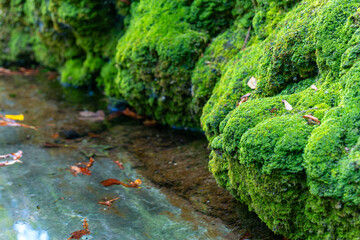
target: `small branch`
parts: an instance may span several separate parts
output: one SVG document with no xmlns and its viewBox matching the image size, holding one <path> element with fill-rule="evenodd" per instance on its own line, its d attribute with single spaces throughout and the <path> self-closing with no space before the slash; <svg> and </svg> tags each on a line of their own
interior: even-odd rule
<svg viewBox="0 0 360 240">
<path fill-rule="evenodd" d="M 242 51 L 246 49 L 245 48 L 249 38 L 251 30 L 252 27 L 250 26 L 247 33 L 244 43 L 242 47 Z"/>
</svg>

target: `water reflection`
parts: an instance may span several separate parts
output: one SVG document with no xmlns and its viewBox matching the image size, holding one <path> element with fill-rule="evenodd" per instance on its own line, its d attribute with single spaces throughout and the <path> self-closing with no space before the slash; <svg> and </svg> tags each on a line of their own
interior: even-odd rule
<svg viewBox="0 0 360 240">
<path fill-rule="evenodd" d="M 46 231 L 40 230 L 34 230 L 28 223 L 21 221 L 17 221 L 19 222 L 15 222 L 14 226 L 14 230 L 17 231 L 17 240 L 48 240 L 50 239 L 48 234 Z"/>
</svg>

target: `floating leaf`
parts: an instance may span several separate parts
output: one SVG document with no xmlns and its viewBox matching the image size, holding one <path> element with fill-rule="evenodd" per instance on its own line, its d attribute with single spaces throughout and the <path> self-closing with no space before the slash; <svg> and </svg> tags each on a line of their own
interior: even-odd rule
<svg viewBox="0 0 360 240">
<path fill-rule="evenodd" d="M 3 117 L 0 117 L 4 120 L 0 120 L 0 126 L 17 126 L 26 128 L 30 128 L 36 130 L 37 130 L 37 128 L 33 126 L 26 125 L 21 123 L 18 123 L 11 119 Z"/>
<path fill-rule="evenodd" d="M 124 170 L 124 168 L 123 164 L 118 161 L 113 161 L 120 169 Z"/>
<path fill-rule="evenodd" d="M 285 108 L 285 109 L 290 111 L 294 108 L 285 100 L 282 100 L 283 104 L 284 102 Z"/>
<path fill-rule="evenodd" d="M 103 181 L 100 183 L 104 186 L 121 185 L 126 187 L 135 188 L 141 188 L 138 186 L 142 184 L 142 181 L 139 179 L 138 179 L 134 181 L 130 181 L 128 184 L 120 181 L 116 179 L 108 179 Z"/>
<path fill-rule="evenodd" d="M 252 76 L 248 82 L 247 85 L 252 89 L 256 89 L 257 83 L 257 82 L 256 78 Z"/>
<path fill-rule="evenodd" d="M 88 224 L 86 220 L 86 217 L 83 222 L 83 227 L 84 229 L 71 233 L 71 237 L 70 237 L 66 240 L 75 239 L 80 239 L 82 236 L 90 234 L 90 232 L 88 228 L 89 225 Z"/>
<path fill-rule="evenodd" d="M 312 86 L 311 84 L 311 89 L 315 90 L 315 92 L 319 89 L 313 84 Z"/>
<path fill-rule="evenodd" d="M 98 202 L 98 204 L 105 205 L 109 207 L 111 207 L 112 203 L 117 200 L 121 198 L 119 197 L 116 198 L 102 202 Z"/>
<path fill-rule="evenodd" d="M 23 153 L 20 149 L 18 152 L 14 153 L 12 153 L 4 155 L 0 155 L 0 159 L 12 158 L 12 160 L 4 161 L 5 162 L 0 162 L 0 167 L 2 167 L 14 164 L 18 162 L 18 163 L 22 163 L 22 161 L 18 160 L 22 157 L 22 153 Z"/>
<path fill-rule="evenodd" d="M 83 162 L 75 164 L 77 165 L 85 165 L 85 167 L 71 166 L 70 167 L 70 171 L 75 177 L 80 173 L 81 173 L 85 175 L 91 175 L 91 171 L 88 169 L 93 166 L 94 160 L 92 157 L 90 157 L 89 162 Z"/>
<path fill-rule="evenodd" d="M 321 124 L 320 120 L 317 120 L 319 119 L 311 115 L 304 115 L 303 118 L 310 120 L 318 124 Z"/>
</svg>

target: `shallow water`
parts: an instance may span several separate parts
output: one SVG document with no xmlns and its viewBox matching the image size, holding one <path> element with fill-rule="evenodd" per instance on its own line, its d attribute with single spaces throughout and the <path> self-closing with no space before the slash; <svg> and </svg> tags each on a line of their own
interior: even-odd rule
<svg viewBox="0 0 360 240">
<path fill-rule="evenodd" d="M 67 239 L 73 231 L 82 230 L 82 220 L 86 217 L 89 223 L 90 235 L 86 235 L 82 239 L 110 240 L 110 239 L 225 239 L 231 230 L 219 222 L 215 222 L 195 212 L 185 204 L 180 207 L 172 204 L 168 197 L 133 169 L 129 163 L 125 164 L 125 170 L 117 168 L 108 152 L 104 151 L 104 156 L 97 154 L 94 165 L 91 169 L 92 176 L 80 175 L 75 177 L 67 170 L 69 166 L 88 159 L 79 149 L 95 150 L 96 146 L 92 139 L 84 137 L 78 142 L 71 142 L 77 148 L 62 148 L 50 149 L 41 147 L 61 127 L 67 127 L 76 124 L 75 129 L 96 129 L 102 127 L 96 124 L 79 123 L 76 119 L 76 111 L 85 109 L 96 110 L 105 104 L 101 99 L 97 99 L 96 104 L 88 100 L 87 104 L 78 105 L 77 91 L 69 91 L 65 93 L 61 90 L 48 92 L 46 87 L 39 88 L 33 81 L 19 77 L 0 79 L 0 113 L 13 114 L 23 113 L 25 117 L 24 123 L 37 126 L 39 130 L 11 127 L 0 127 L 0 154 L 7 154 L 21 149 L 24 153 L 22 159 L 23 163 L 0 168 L 0 240 L 48 240 Z M 98 183 L 107 178 L 116 178 L 120 180 L 134 180 L 138 178 L 143 180 L 142 189 L 127 188 L 117 185 L 106 188 Z M 96 203 L 109 198 L 121 197 L 110 209 Z M 127 152 L 118 152 L 123 162 L 130 162 Z M 53 100 L 63 99 L 65 94 L 69 100 L 61 103 Z M 94 98 L 93 93 L 89 91 L 85 97 Z"/>
</svg>

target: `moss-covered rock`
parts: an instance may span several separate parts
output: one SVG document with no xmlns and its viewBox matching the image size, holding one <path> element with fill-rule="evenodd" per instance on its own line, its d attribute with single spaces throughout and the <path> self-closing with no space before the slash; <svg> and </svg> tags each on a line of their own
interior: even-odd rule
<svg viewBox="0 0 360 240">
<path fill-rule="evenodd" d="M 273 231 L 292 239 L 360 239 L 360 184 L 360 141 L 359 137 L 360 121 L 359 97 L 360 93 L 360 2 L 356 0 L 227 0 L 109 0 L 105 1 L 83 0 L 0 0 L 0 34 L 1 64 L 23 61 L 29 63 L 35 60 L 44 65 L 59 69 L 62 74 L 61 81 L 77 85 L 98 83 L 108 95 L 123 98 L 141 114 L 146 114 L 164 124 L 192 127 L 202 127 L 208 139 L 211 150 L 209 167 L 219 184 L 227 189 L 238 199 L 248 204 Z M 256 89 L 251 89 L 247 84 L 251 77 L 257 79 Z M 321 124 L 303 118 L 304 115 L 312 115 L 320 120 Z M 252 93 L 247 101 L 239 105 L 242 95 Z M 283 99 L 292 105 L 292 110 L 285 109 Z M 316 84 L 317 91 L 310 86 Z"/>
<path fill-rule="evenodd" d="M 235 196 L 249 205 L 268 225 L 271 229 L 292 239 L 358 239 L 360 235 L 359 226 L 359 190 L 358 143 L 359 139 L 358 128 L 360 112 L 358 107 L 359 57 L 359 1 L 327 1 L 304 1 L 290 5 L 285 9 L 270 2 L 266 15 L 276 7 L 278 13 L 276 22 L 274 17 L 269 18 L 269 22 L 259 20 L 258 11 L 253 20 L 256 34 L 245 51 L 241 52 L 226 64 L 224 73 L 217 83 L 212 95 L 203 110 L 202 121 L 203 128 L 206 132 L 213 150 L 211 155 L 210 168 L 220 184 L 228 189 Z M 251 90 L 246 83 L 253 75 L 258 81 L 256 90 Z M 302 116 L 310 114 L 321 120 L 320 125 L 305 120 Z M 248 92 L 253 93 L 248 101 L 236 107 L 240 97 Z M 282 100 L 286 100 L 292 105 L 293 110 L 286 110 Z M 315 91 L 309 87 L 314 83 L 319 90 Z M 259 22 L 266 25 L 259 28 Z"/>
</svg>

